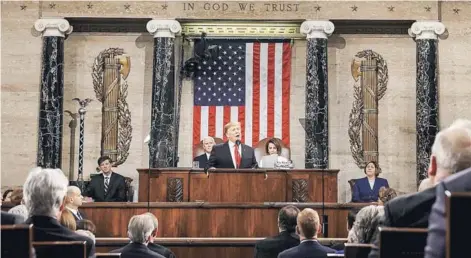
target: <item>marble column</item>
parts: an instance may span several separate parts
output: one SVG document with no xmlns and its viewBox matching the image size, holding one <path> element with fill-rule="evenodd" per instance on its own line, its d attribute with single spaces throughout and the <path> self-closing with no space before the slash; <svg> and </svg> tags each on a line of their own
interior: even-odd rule
<svg viewBox="0 0 471 258">
<path fill-rule="evenodd" d="M 43 39 L 42 62 L 39 108 L 37 166 L 48 168 L 61 168 L 62 150 L 63 116 L 64 78 L 63 62 L 64 64 L 64 42 L 66 34 L 72 33 L 72 28 L 67 20 L 60 18 L 44 18 L 36 21 L 34 25 L 35 30 L 41 33 Z"/>
<path fill-rule="evenodd" d="M 416 79 L 416 153 L 417 170 L 417 183 L 427 177 L 427 172 L 432 147 L 435 137 L 439 130 L 439 124 L 438 81 L 438 37 L 444 34 L 446 30 L 445 26 L 441 22 L 433 21 L 419 21 L 412 24 L 409 32 L 410 36 L 414 37 L 416 42 L 416 64 L 417 68 Z"/>
<path fill-rule="evenodd" d="M 334 32 L 334 24 L 329 21 L 304 21 L 301 26 L 301 32 L 307 35 L 306 83 L 305 106 L 305 168 L 318 168 L 323 169 L 328 168 L 329 143 L 328 134 L 328 89 L 327 38 Z"/>
<path fill-rule="evenodd" d="M 174 45 L 175 35 L 181 31 L 181 27 L 178 21 L 172 20 L 152 20 L 147 23 L 147 30 L 154 36 L 153 67 L 152 101 L 151 106 L 151 125 L 149 147 L 149 166 L 152 168 L 175 167 L 177 162 L 178 147 L 176 144 L 176 138 L 178 134 L 176 130 L 177 115 L 175 111 L 176 97 L 175 72 L 174 65 L 175 61 L 174 50 Z"/>
</svg>

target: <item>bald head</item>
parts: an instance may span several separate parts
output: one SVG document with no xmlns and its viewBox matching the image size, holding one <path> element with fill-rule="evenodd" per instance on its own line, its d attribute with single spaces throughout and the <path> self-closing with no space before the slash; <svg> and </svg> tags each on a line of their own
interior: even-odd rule
<svg viewBox="0 0 471 258">
<path fill-rule="evenodd" d="M 317 234 L 320 230 L 320 221 L 318 213 L 314 210 L 309 208 L 306 208 L 298 214 L 297 219 L 297 226 L 298 232 L 302 240 L 303 239 L 312 239 L 317 237 Z"/>
<path fill-rule="evenodd" d="M 73 209 L 77 210 L 82 204 L 82 200 L 83 198 L 81 194 L 81 190 L 78 187 L 74 186 L 69 186 L 67 187 L 66 198 L 66 206 L 72 209 Z"/>
<path fill-rule="evenodd" d="M 449 175 L 471 167 L 471 121 L 461 119 L 456 121 L 449 127 L 441 131 L 437 134 L 432 148 L 431 163 L 429 169 L 429 175 L 432 176 L 435 185 Z"/>
</svg>

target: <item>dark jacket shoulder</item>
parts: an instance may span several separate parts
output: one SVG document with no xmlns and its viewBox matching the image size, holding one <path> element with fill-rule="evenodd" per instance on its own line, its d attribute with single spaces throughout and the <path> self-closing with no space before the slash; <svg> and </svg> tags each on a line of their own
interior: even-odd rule
<svg viewBox="0 0 471 258">
<path fill-rule="evenodd" d="M 146 245 L 138 243 L 130 243 L 125 246 L 121 248 L 113 250 L 109 253 L 120 253 L 122 258 L 165 258 L 165 257 L 149 249 Z"/>
<path fill-rule="evenodd" d="M 285 250 L 293 247 L 299 245 L 300 241 L 298 236 L 294 233 L 290 233 L 286 231 L 282 231 L 279 235 L 271 237 L 266 238 L 262 240 L 257 241 L 255 247 L 255 258 L 263 258 L 276 257 L 281 252 Z"/>
<path fill-rule="evenodd" d="M 2 225 L 6 225 L 21 224 L 25 222 L 25 220 L 22 216 L 15 214 L 11 214 L 7 212 L 1 211 L 1 223 Z"/>
<path fill-rule="evenodd" d="M 153 243 L 149 243 L 148 246 L 148 248 L 152 251 L 157 253 L 167 258 L 174 258 L 176 257 L 174 253 L 169 249 L 161 245 Z"/>
<path fill-rule="evenodd" d="M 449 190 L 453 192 L 460 192 L 471 191 L 471 184 L 469 183 L 471 180 L 471 168 L 468 168 L 468 169 L 458 172 L 455 174 L 450 176 L 443 180 L 443 184 L 446 190 Z"/>
</svg>

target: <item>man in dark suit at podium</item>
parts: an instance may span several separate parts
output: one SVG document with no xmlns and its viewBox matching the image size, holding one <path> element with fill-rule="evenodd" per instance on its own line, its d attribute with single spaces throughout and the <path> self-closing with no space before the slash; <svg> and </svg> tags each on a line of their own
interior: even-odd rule
<svg viewBox="0 0 471 258">
<path fill-rule="evenodd" d="M 214 139 L 212 137 L 208 136 L 203 139 L 203 146 L 204 152 L 202 155 L 195 157 L 193 161 L 198 161 L 199 165 L 199 168 L 205 168 L 209 159 L 212 150 L 215 143 Z"/>
<path fill-rule="evenodd" d="M 251 147 L 241 143 L 241 127 L 239 122 L 230 122 L 224 126 L 224 133 L 228 140 L 226 143 L 215 145 L 212 150 L 211 155 L 207 164 L 206 168 L 256 168 L 258 167 L 254 151 Z"/>
<path fill-rule="evenodd" d="M 123 176 L 112 171 L 111 158 L 107 156 L 103 156 L 98 159 L 98 164 L 102 172 L 100 175 L 93 177 L 87 189 L 86 196 L 90 197 L 96 202 L 126 202 L 125 187 L 125 179 Z"/>
</svg>

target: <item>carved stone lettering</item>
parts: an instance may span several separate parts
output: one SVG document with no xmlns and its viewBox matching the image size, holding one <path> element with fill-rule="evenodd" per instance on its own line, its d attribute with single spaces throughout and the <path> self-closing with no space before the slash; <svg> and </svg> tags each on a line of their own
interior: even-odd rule
<svg viewBox="0 0 471 258">
<path fill-rule="evenodd" d="M 239 7 L 241 11 L 254 11 L 254 5 L 252 2 L 251 4 L 245 3 L 239 3 Z"/>
<path fill-rule="evenodd" d="M 297 12 L 298 10 L 299 4 L 289 4 L 271 3 L 266 3 L 264 4 L 265 8 L 265 11 L 270 12 Z"/>
<path fill-rule="evenodd" d="M 204 3 L 203 8 L 204 10 L 209 11 L 227 11 L 229 8 L 228 4 L 224 3 Z"/>
</svg>

